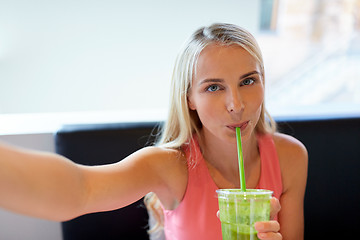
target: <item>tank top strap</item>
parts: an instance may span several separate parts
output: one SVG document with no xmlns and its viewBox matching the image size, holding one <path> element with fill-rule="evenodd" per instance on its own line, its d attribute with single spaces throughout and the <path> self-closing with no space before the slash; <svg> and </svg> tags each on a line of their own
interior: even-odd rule
<svg viewBox="0 0 360 240">
<path fill-rule="evenodd" d="M 202 183 L 200 184 L 205 184 L 213 189 L 218 189 L 218 188 L 213 180 L 211 176 L 204 158 L 203 157 L 196 135 L 194 135 L 189 145 L 184 149 L 186 156 L 188 167 L 188 181 L 190 181 L 188 185 L 193 186 L 191 183 L 196 182 L 197 184 Z"/>
<path fill-rule="evenodd" d="M 215 190 L 216 191 L 217 188 L 211 177 L 197 141 L 195 136 L 183 149 L 186 155 L 188 164 L 188 184 L 183 198 L 175 210 L 167 210 L 163 209 L 164 215 L 164 229 L 165 235 L 168 239 L 177 240 L 196 240 L 201 239 L 216 240 L 221 239 L 221 227 L 219 219 L 215 216 L 218 210 L 218 203 Z"/>
<path fill-rule="evenodd" d="M 267 134 L 263 135 L 257 135 L 257 138 L 260 155 L 261 163 L 261 173 L 259 181 L 257 188 L 266 189 L 272 190 L 274 192 L 274 196 L 279 199 L 282 193 L 283 188 L 282 183 L 281 170 L 278 156 L 275 144 L 271 134 Z"/>
</svg>

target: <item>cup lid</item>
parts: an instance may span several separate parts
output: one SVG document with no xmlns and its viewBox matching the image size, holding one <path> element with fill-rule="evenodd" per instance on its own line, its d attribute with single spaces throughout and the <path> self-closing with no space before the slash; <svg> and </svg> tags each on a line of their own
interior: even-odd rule
<svg viewBox="0 0 360 240">
<path fill-rule="evenodd" d="M 240 196 L 249 195 L 272 195 L 273 193 L 273 191 L 264 189 L 246 189 L 246 191 L 242 191 L 241 189 L 218 189 L 216 191 L 218 195 L 242 195 Z"/>
</svg>

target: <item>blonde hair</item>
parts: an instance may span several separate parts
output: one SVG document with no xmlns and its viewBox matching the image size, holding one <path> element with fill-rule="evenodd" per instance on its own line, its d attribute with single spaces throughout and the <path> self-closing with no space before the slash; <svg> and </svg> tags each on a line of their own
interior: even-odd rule
<svg viewBox="0 0 360 240">
<path fill-rule="evenodd" d="M 202 50 L 211 44 L 217 44 L 226 46 L 233 45 L 238 45 L 244 49 L 256 59 L 260 66 L 260 71 L 263 81 L 265 81 L 264 74 L 264 65 L 261 51 L 254 37 L 246 30 L 233 24 L 217 23 L 207 27 L 203 27 L 195 31 L 178 55 L 173 72 L 171 86 L 169 111 L 167 120 L 162 127 L 160 138 L 156 144 L 163 147 L 180 149 L 183 145 L 188 143 L 193 134 L 197 134 L 200 139 L 199 131 L 201 128 L 201 122 L 196 112 L 189 109 L 187 99 L 189 90 L 191 86 L 193 77 L 196 72 L 197 60 Z M 272 118 L 265 109 L 264 103 L 262 103 L 261 114 L 255 129 L 258 133 L 274 133 L 276 130 L 276 125 Z M 145 197 L 145 203 L 149 210 L 155 213 L 158 223 L 154 228 L 161 228 L 162 224 L 161 209 L 157 198 L 155 194 L 151 193 Z"/>
</svg>

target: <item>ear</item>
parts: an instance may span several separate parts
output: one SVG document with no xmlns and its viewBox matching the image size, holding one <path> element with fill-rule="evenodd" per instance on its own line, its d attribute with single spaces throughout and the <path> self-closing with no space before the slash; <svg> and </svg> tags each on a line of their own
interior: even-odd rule
<svg viewBox="0 0 360 240">
<path fill-rule="evenodd" d="M 196 108 L 193 102 L 193 100 L 191 92 L 189 91 L 187 98 L 188 105 L 189 109 L 194 110 L 196 110 Z"/>
</svg>

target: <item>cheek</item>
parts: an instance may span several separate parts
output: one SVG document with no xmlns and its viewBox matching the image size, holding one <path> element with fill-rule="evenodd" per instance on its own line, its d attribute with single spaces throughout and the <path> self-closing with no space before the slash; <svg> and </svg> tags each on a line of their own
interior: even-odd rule
<svg viewBox="0 0 360 240">
<path fill-rule="evenodd" d="M 253 108 L 260 110 L 261 110 L 261 109 L 263 102 L 264 98 L 262 94 L 262 97 L 257 97 L 253 102 Z"/>
<path fill-rule="evenodd" d="M 251 105 L 251 109 L 255 114 L 257 119 L 258 119 L 261 113 L 262 108 L 264 99 L 264 91 L 261 89 L 259 89 L 259 91 L 255 93 L 250 104 Z"/>
<path fill-rule="evenodd" d="M 203 124 L 206 124 L 206 122 L 210 122 L 214 119 L 218 119 L 221 114 L 219 111 L 219 107 L 218 105 L 220 101 L 212 101 L 209 99 L 198 99 L 196 106 L 196 110 L 200 119 Z"/>
<path fill-rule="evenodd" d="M 214 106 L 207 101 L 202 101 L 198 106 L 197 108 L 198 114 L 202 116 L 206 116 L 211 115 L 214 109 Z"/>
</svg>

